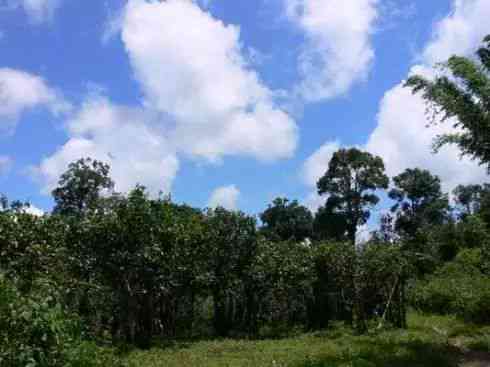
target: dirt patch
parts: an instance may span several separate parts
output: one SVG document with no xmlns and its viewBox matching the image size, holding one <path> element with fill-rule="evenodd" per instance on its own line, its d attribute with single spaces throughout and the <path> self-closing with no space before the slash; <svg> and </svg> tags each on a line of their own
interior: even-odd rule
<svg viewBox="0 0 490 367">
<path fill-rule="evenodd" d="M 449 340 L 449 344 L 460 352 L 461 358 L 459 364 L 460 367 L 490 367 L 490 353 L 481 351 L 474 351 L 469 349 L 465 347 L 463 341 L 455 338 L 456 339 Z"/>
</svg>

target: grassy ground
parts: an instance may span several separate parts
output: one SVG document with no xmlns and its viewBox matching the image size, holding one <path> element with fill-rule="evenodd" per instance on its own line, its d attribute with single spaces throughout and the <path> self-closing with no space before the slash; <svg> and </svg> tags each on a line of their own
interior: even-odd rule
<svg viewBox="0 0 490 367">
<path fill-rule="evenodd" d="M 325 332 L 307 334 L 287 339 L 254 341 L 238 340 L 205 341 L 190 343 L 179 343 L 163 348 L 155 348 L 149 351 L 139 351 L 130 353 L 127 358 L 130 366 L 164 367 L 260 367 L 264 366 L 275 367 L 333 367 L 342 366 L 365 367 L 421 367 L 430 366 L 447 367 L 454 366 L 477 367 L 490 366 L 490 327 L 484 328 L 465 324 L 453 318 L 445 317 L 411 315 L 409 319 L 409 331 L 387 330 L 364 336 L 355 336 L 347 329 L 339 326 Z"/>
</svg>

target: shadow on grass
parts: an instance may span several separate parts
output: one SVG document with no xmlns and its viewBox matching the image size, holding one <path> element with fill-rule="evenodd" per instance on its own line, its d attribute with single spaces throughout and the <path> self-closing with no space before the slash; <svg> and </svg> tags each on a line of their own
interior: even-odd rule
<svg viewBox="0 0 490 367">
<path fill-rule="evenodd" d="M 340 356 L 328 356 L 314 360 L 308 360 L 293 367 L 338 367 L 342 366 L 367 367 L 457 367 L 461 357 L 459 351 L 453 347 L 440 344 L 423 342 L 418 340 L 398 343 L 381 342 L 378 340 L 358 342 L 353 349 L 345 346 Z"/>
</svg>

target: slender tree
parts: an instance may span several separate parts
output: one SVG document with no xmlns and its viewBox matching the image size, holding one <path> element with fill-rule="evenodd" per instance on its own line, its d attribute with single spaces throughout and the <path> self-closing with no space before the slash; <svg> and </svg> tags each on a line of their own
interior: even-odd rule
<svg viewBox="0 0 490 367">
<path fill-rule="evenodd" d="M 350 149 L 341 149 L 333 155 L 326 173 L 317 183 L 318 193 L 322 195 L 328 195 L 326 206 L 331 212 L 344 218 L 347 232 L 347 237 L 354 247 L 356 242 L 356 233 L 359 226 L 365 224 L 370 216 L 370 211 L 380 200 L 375 191 L 381 189 L 387 189 L 390 179 L 386 176 L 384 164 L 381 158 L 359 150 L 355 148 Z M 352 269 L 352 288 L 354 292 L 352 313 L 356 328 L 359 333 L 367 332 L 366 320 L 367 316 L 362 299 L 362 273 L 357 256 Z"/>
</svg>

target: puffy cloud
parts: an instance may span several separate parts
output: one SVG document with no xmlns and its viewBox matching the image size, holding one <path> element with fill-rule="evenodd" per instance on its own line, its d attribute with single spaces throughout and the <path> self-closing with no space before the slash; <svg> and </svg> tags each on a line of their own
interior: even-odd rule
<svg viewBox="0 0 490 367">
<path fill-rule="evenodd" d="M 309 187 L 312 190 L 304 200 L 304 204 L 313 212 L 316 212 L 325 202 L 325 197 L 320 197 L 317 192 L 316 187 L 317 182 L 325 173 L 328 169 L 329 163 L 334 153 L 341 148 L 341 144 L 337 141 L 332 141 L 324 144 L 309 157 L 308 157 L 303 165 L 301 172 L 301 178 L 305 185 Z"/>
<path fill-rule="evenodd" d="M 311 187 L 315 187 L 318 181 L 325 173 L 328 169 L 329 163 L 334 153 L 342 147 L 338 141 L 333 141 L 331 142 L 327 142 L 324 144 L 309 157 L 308 157 L 303 166 L 301 173 L 302 178 L 305 184 Z"/>
<path fill-rule="evenodd" d="M 403 88 L 403 82 L 386 92 L 380 104 L 377 126 L 371 135 L 366 145 L 368 150 L 383 157 L 387 166 L 387 170 L 390 175 L 398 174 L 407 168 L 419 167 L 427 169 L 440 176 L 445 190 L 450 191 L 456 184 L 465 184 L 484 181 L 487 177 L 485 169 L 467 158 L 460 159 L 460 152 L 456 146 L 448 146 L 438 153 L 434 155 L 431 148 L 433 139 L 438 135 L 452 131 L 453 127 L 449 121 L 439 125 L 427 127 L 428 122 L 425 103 L 419 95 L 412 95 L 410 90 Z M 421 64 L 412 66 L 410 74 L 422 74 L 429 78 L 435 76 L 434 64 L 445 60 L 453 54 L 470 56 L 479 45 L 484 35 L 490 33 L 490 24 L 487 20 L 490 15 L 490 2 L 483 0 L 454 0 L 451 13 L 435 24 L 432 38 L 425 48 L 420 59 Z"/>
<path fill-rule="evenodd" d="M 444 61 L 455 54 L 470 55 L 474 53 L 475 49 L 486 35 L 490 33 L 490 25 L 488 22 L 490 15 L 490 2 L 487 0 L 453 0 L 451 14 L 445 17 L 435 24 L 432 39 L 425 48 L 422 54 L 422 59 L 423 63 L 431 66 L 438 62 Z"/>
<path fill-rule="evenodd" d="M 320 207 L 322 207 L 326 202 L 326 198 L 324 195 L 323 197 L 319 195 L 316 191 L 311 191 L 303 200 L 303 205 L 305 205 L 312 213 L 316 213 Z"/>
<path fill-rule="evenodd" d="M 170 0 L 163 2 L 140 0 L 130 0 L 122 12 L 108 23 L 106 41 L 116 32 L 120 31 L 136 77 L 144 93 L 143 105 L 137 108 L 114 105 L 108 99 L 93 95 L 67 122 L 68 141 L 52 155 L 44 159 L 35 171 L 47 192 L 55 186 L 59 176 L 71 161 L 88 156 L 107 162 L 111 165 L 116 190 L 125 192 L 138 183 L 144 184 L 155 194 L 160 190 L 168 193 L 179 168 L 178 154 L 218 161 L 225 155 L 238 155 L 251 156 L 264 161 L 270 161 L 291 156 L 297 145 L 297 127 L 293 119 L 275 104 L 275 93 L 266 87 L 247 62 L 241 47 L 239 29 L 215 19 L 190 0 Z M 216 193 L 231 195 L 225 205 L 233 206 L 237 196 L 229 187 Z"/>
<path fill-rule="evenodd" d="M 215 162 L 225 155 L 240 155 L 251 156 L 266 161 L 290 157 L 295 150 L 297 143 L 297 128 L 294 120 L 274 103 L 275 93 L 266 86 L 247 62 L 240 41 L 239 27 L 223 24 L 190 0 L 170 0 L 162 2 L 150 2 L 143 0 L 130 0 L 125 10 L 122 27 L 122 37 L 137 79 L 141 83 L 147 107 L 169 115 L 174 122 L 172 141 L 178 142 L 177 150 L 194 157 L 201 157 Z"/>
<path fill-rule="evenodd" d="M 69 163 L 84 157 L 91 157 L 109 163 L 111 167 L 111 176 L 116 184 L 116 191 L 127 192 L 137 184 L 144 184 L 154 196 L 161 191 L 167 193 L 170 189 L 179 167 L 179 162 L 165 136 L 164 131 L 153 123 L 154 117 L 144 110 L 115 105 L 103 97 L 92 96 L 67 123 L 67 128 L 70 139 L 60 149 L 51 156 L 44 159 L 35 170 L 38 177 L 44 185 L 44 192 L 48 192 L 54 188 L 60 175 L 66 170 Z"/>
<path fill-rule="evenodd" d="M 37 107 L 47 107 L 52 113 L 56 114 L 67 111 L 70 107 L 56 91 L 47 85 L 44 79 L 38 76 L 23 71 L 7 68 L 0 68 L 0 130 L 8 130 L 14 127 L 19 117 L 25 111 Z"/>
<path fill-rule="evenodd" d="M 8 156 L 0 156 L 0 177 L 7 174 L 10 170 L 12 166 L 13 162 L 11 158 Z"/>
<path fill-rule="evenodd" d="M 207 205 L 211 208 L 222 207 L 228 210 L 237 210 L 237 204 L 240 194 L 239 189 L 235 185 L 226 186 L 217 188 L 212 194 Z"/>
<path fill-rule="evenodd" d="M 306 101 L 313 102 L 345 94 L 357 82 L 366 78 L 374 57 L 374 52 L 371 40 L 378 12 L 378 0 L 284 0 L 287 17 L 305 34 L 306 42 L 299 59 L 299 71 L 302 77 L 302 81 L 298 87 L 298 92 Z"/>
</svg>

